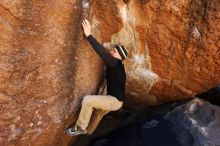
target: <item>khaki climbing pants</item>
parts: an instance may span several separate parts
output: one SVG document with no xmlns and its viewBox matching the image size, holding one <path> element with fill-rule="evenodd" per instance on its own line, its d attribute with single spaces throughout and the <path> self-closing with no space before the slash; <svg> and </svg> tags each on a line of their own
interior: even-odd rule
<svg viewBox="0 0 220 146">
<path fill-rule="evenodd" d="M 76 124 L 84 130 L 87 129 L 88 132 L 90 134 L 94 131 L 99 122 L 104 115 L 111 111 L 115 111 L 121 108 L 123 103 L 116 98 L 112 96 L 108 95 L 107 96 L 101 95 L 88 95 L 83 98 L 81 111 L 80 112 L 78 120 L 77 120 Z M 92 119 L 92 121 L 94 121 L 91 126 L 88 127 L 91 118 L 93 111 L 93 109 L 97 109 L 96 110 Z M 88 130 L 87 127 L 89 128 Z"/>
</svg>

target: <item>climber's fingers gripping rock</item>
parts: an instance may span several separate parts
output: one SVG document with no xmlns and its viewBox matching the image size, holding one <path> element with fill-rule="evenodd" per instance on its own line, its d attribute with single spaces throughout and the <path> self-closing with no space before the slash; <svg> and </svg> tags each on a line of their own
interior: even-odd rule
<svg viewBox="0 0 220 146">
<path fill-rule="evenodd" d="M 84 19 L 82 23 L 83 31 L 86 37 L 89 37 L 87 36 L 91 35 L 91 26 L 88 20 L 86 19 Z"/>
</svg>

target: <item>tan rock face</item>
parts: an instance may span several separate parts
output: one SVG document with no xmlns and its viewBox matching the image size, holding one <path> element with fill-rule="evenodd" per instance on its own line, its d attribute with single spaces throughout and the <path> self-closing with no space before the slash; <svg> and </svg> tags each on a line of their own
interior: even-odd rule
<svg viewBox="0 0 220 146">
<path fill-rule="evenodd" d="M 156 104 L 175 100 L 200 93 L 220 82 L 220 42 L 219 38 L 220 34 L 220 2 L 213 0 L 196 1 L 192 0 L 167 1 L 155 0 L 123 0 L 115 1 L 103 0 L 83 1 L 66 0 L 62 1 L 52 0 L 43 1 L 1 0 L 0 5 L 0 117 L 0 145 L 31 145 L 35 146 L 50 145 L 67 145 L 72 140 L 64 134 L 64 129 L 76 119 L 80 104 L 83 95 L 95 93 L 102 73 L 103 67 L 102 63 L 96 54 L 89 46 L 82 34 L 80 24 L 83 18 L 90 18 L 92 25 L 93 33 L 101 43 L 121 43 L 129 49 L 129 56 L 125 63 L 127 74 L 127 83 L 126 92 L 128 105 L 136 105 Z"/>
</svg>

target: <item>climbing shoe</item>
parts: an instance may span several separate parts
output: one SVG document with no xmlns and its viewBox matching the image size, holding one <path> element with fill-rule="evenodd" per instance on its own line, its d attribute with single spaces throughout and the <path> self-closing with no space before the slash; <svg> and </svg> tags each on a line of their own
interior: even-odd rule
<svg viewBox="0 0 220 146">
<path fill-rule="evenodd" d="M 71 136 L 74 136 L 82 134 L 86 134 L 88 132 L 86 130 L 82 130 L 79 126 L 75 125 L 76 126 L 71 127 L 66 130 L 66 133 Z"/>
</svg>

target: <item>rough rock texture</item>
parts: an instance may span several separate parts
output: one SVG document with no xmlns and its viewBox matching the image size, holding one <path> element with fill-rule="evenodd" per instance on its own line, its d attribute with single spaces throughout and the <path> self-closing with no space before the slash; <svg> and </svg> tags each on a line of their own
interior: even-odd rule
<svg viewBox="0 0 220 146">
<path fill-rule="evenodd" d="M 147 108 L 137 113 L 138 112 L 131 114 L 128 118 L 121 120 L 123 121 L 122 126 L 119 127 L 106 134 L 99 136 L 100 138 L 95 137 L 89 145 L 90 146 L 95 146 L 99 145 L 104 146 L 123 146 L 121 145 L 132 146 L 140 145 L 144 146 L 148 145 L 153 146 L 162 146 L 166 145 L 171 146 L 220 146 L 220 107 L 211 104 L 208 102 L 195 98 L 191 100 L 185 100 L 171 103 L 163 105 L 153 109 Z"/>
<path fill-rule="evenodd" d="M 0 7 L 0 129 L 0 145 L 30 145 L 34 146 L 41 145 L 67 145 L 71 139 L 64 134 L 64 129 L 74 121 L 80 106 L 81 97 L 86 94 L 92 94 L 96 92 L 103 68 L 101 61 L 82 36 L 80 24 L 83 18 L 91 19 L 94 34 L 103 44 L 114 43 L 120 43 L 127 47 L 130 53 L 128 59 L 125 63 L 127 74 L 127 87 L 126 91 L 128 104 L 135 105 L 157 104 L 190 96 L 204 91 L 220 82 L 220 42 L 219 38 L 220 34 L 220 2 L 216 0 L 180 0 L 176 1 L 170 0 L 120 0 L 116 1 L 106 0 L 65 0 L 61 1 L 57 0 L 38 1 L 30 0 L 0 0 Z"/>
<path fill-rule="evenodd" d="M 78 110 L 80 106 L 80 97 L 86 94 L 90 94 L 95 93 L 102 69 L 101 62 L 97 57 L 93 57 L 94 53 L 85 42 L 80 27 L 80 23 L 87 13 L 87 9 L 82 7 L 81 2 L 72 0 L 58 1 L 50 0 L 46 1 L 12 0 L 14 1 L 1 0 L 0 5 L 0 101 L 0 145 L 40 146 L 48 145 L 55 146 L 67 145 L 70 141 L 70 137 L 65 138 L 64 129 L 74 121 Z M 92 62 L 90 65 L 88 62 Z"/>
<path fill-rule="evenodd" d="M 214 0 L 180 0 L 176 1 L 170 0 L 140 0 L 108 1 L 100 0 L 102 1 L 93 1 L 92 5 L 93 23 L 94 25 L 98 24 L 100 29 L 100 34 L 103 43 L 105 42 L 120 43 L 126 46 L 129 50 L 130 54 L 129 59 L 125 62 L 127 73 L 127 92 L 128 102 L 134 105 L 141 104 L 156 104 L 184 98 L 195 95 L 212 87 L 220 82 L 220 70 L 218 66 L 220 65 L 220 38 L 220 17 L 219 13 L 220 9 L 220 1 Z"/>
<path fill-rule="evenodd" d="M 182 145 L 203 146 L 216 146 L 220 145 L 220 107 L 212 105 L 209 102 L 198 99 L 195 99 L 190 102 L 184 105 L 179 106 L 172 111 L 167 113 L 164 117 L 171 122 L 174 126 L 173 130 L 176 134 L 178 139 L 182 144 Z"/>
</svg>

